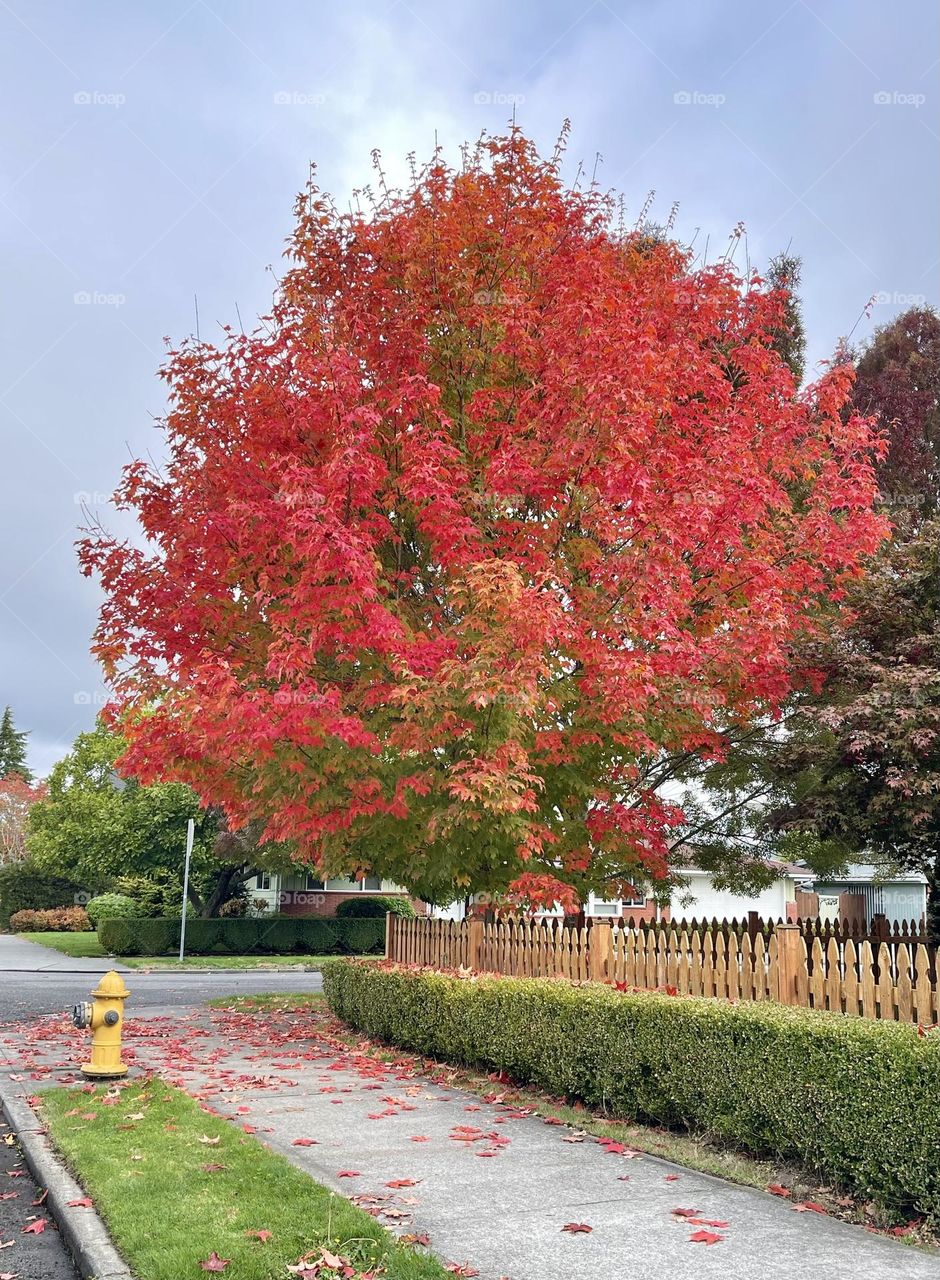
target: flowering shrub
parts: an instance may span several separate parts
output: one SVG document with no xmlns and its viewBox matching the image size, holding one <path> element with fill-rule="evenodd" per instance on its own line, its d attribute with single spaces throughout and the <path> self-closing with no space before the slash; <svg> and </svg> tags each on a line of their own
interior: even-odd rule
<svg viewBox="0 0 940 1280">
<path fill-rule="evenodd" d="M 25 909 L 12 914 L 9 926 L 13 932 L 40 931 L 81 932 L 90 930 L 92 926 L 89 916 L 85 909 L 79 906 L 36 910 Z"/>
</svg>

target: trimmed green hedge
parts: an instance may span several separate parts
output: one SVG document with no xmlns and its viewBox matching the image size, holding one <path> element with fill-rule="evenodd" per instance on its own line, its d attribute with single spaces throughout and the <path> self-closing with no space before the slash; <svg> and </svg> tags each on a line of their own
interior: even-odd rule
<svg viewBox="0 0 940 1280">
<path fill-rule="evenodd" d="M 793 1159 L 892 1209 L 940 1215 L 940 1031 L 921 1036 L 910 1026 L 757 1002 L 740 1004 L 652 993 L 622 994 L 602 985 L 573 986 L 561 981 L 485 977 L 468 980 L 426 971 L 382 968 L 374 963 L 331 960 L 324 965 L 324 986 L 331 1010 L 353 1027 L 397 1046 L 451 1061 L 504 1071 L 514 1078 L 624 1118 L 641 1118 L 718 1137 L 755 1152 Z"/>
<path fill-rule="evenodd" d="M 406 918 L 414 918 L 416 913 L 409 899 L 400 895 L 380 896 L 360 896 L 348 898 L 339 903 L 336 909 L 336 917 L 341 918 L 384 918 L 389 913 Z"/>
<path fill-rule="evenodd" d="M 246 918 L 188 919 L 186 931 L 186 954 L 272 954 L 349 955 L 378 954 L 384 951 L 385 921 L 369 919 L 340 920 L 303 917 L 274 916 L 267 918 Z M 98 926 L 98 939 L 104 949 L 111 954 L 133 956 L 158 956 L 178 951 L 181 921 L 176 918 L 117 919 L 103 919 Z"/>
</svg>

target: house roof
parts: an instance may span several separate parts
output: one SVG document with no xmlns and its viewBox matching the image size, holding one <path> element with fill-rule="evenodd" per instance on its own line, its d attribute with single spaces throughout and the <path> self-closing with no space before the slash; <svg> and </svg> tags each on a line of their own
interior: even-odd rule
<svg viewBox="0 0 940 1280">
<path fill-rule="evenodd" d="M 885 874 L 883 870 L 872 864 L 849 864 L 844 873 L 821 876 L 814 873 L 807 867 L 798 868 L 800 878 L 812 881 L 815 884 L 864 884 L 868 883 L 926 885 L 927 879 L 922 873 L 914 871 L 900 871 L 894 874 Z"/>
</svg>

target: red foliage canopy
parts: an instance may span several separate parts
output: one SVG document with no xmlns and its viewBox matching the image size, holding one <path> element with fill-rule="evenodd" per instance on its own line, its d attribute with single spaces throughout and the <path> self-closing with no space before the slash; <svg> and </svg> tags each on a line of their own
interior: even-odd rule
<svg viewBox="0 0 940 1280">
<path fill-rule="evenodd" d="M 558 170 L 516 132 L 481 144 L 457 172 L 436 156 L 405 193 L 386 193 L 370 214 L 339 215 L 315 188 L 299 198 L 288 273 L 262 331 L 228 334 L 221 347 L 190 341 L 169 355 L 168 466 L 129 465 L 118 501 L 136 512 L 150 545 L 144 550 L 93 531 L 80 548 L 84 572 L 99 574 L 106 594 L 95 646 L 113 684 L 129 751 L 123 766 L 143 777 L 184 780 L 238 823 L 263 814 L 271 838 L 296 840 L 299 855 L 335 874 L 368 867 L 434 899 L 513 883 L 530 902 L 558 895 L 557 879 L 582 893 L 665 873 L 669 837 L 682 815 L 644 784 L 645 768 L 665 753 L 716 750 L 723 724 L 776 706 L 789 690 L 787 645 L 879 541 L 866 422 L 841 416 L 852 374 L 838 367 L 801 398 L 770 342 L 781 300 L 722 265 L 695 270 L 679 245 L 613 230 L 608 197 L 565 189 Z"/>
</svg>

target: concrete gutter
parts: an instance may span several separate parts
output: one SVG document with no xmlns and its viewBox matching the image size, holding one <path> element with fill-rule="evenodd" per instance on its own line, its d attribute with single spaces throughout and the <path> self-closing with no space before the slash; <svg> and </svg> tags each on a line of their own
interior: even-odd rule
<svg viewBox="0 0 940 1280">
<path fill-rule="evenodd" d="M 84 1280 L 133 1280 L 133 1274 L 116 1250 L 104 1224 L 94 1208 L 68 1208 L 68 1201 L 84 1198 L 85 1193 L 68 1171 L 54 1150 L 36 1113 L 21 1097 L 12 1092 L 7 1082 L 0 1080 L 0 1105 L 17 1137 L 27 1165 L 38 1187 L 47 1191 L 46 1204 Z"/>
</svg>

